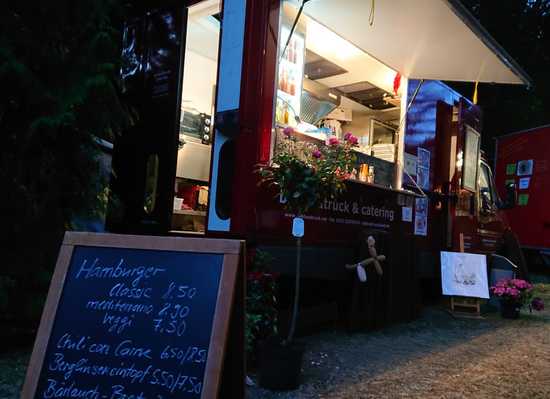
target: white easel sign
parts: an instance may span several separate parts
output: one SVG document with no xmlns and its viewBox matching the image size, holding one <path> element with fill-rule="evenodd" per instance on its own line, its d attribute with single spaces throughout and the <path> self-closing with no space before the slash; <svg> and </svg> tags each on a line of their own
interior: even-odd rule
<svg viewBox="0 0 550 399">
<path fill-rule="evenodd" d="M 459 252 L 445 252 L 441 251 L 441 269 L 442 289 L 444 295 L 458 296 L 480 298 L 489 298 L 489 291 L 487 273 L 486 255 L 483 255 Z"/>
</svg>

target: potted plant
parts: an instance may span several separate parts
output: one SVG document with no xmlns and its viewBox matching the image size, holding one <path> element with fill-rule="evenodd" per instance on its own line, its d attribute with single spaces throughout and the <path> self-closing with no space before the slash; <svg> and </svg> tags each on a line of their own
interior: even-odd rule
<svg viewBox="0 0 550 399">
<path fill-rule="evenodd" d="M 533 285 L 522 279 L 503 279 L 498 281 L 495 285 L 490 288 L 493 295 L 494 295 L 500 299 L 500 304 L 501 314 L 503 318 L 516 319 L 518 318 L 522 307 L 528 304 L 530 309 L 541 310 L 544 308 L 544 302 L 539 298 L 533 298 Z"/>
<path fill-rule="evenodd" d="M 263 341 L 277 334 L 277 321 L 278 317 L 277 302 L 277 279 L 278 275 L 270 270 L 273 257 L 268 253 L 260 250 L 252 250 L 247 271 L 245 336 L 245 340 L 247 357 L 247 363 L 255 365 L 257 360 L 256 356 L 259 342 Z"/>
<path fill-rule="evenodd" d="M 332 136 L 323 146 L 296 140 L 293 128 L 285 128 L 272 159 L 267 165 L 261 165 L 259 169 L 262 184 L 275 187 L 286 211 L 294 215 L 293 226 L 296 248 L 295 290 L 289 332 L 285 339 L 278 337 L 264 344 L 260 361 L 260 385 L 267 388 L 283 390 L 296 388 L 299 384 L 303 348 L 294 342 L 294 338 L 299 308 L 301 257 L 301 240 L 304 233 L 304 220 L 300 217 L 317 208 L 323 199 L 334 199 L 345 190 L 345 179 L 349 177 L 356 161 L 352 148 L 357 145 L 358 139 L 348 132 L 342 141 Z"/>
</svg>

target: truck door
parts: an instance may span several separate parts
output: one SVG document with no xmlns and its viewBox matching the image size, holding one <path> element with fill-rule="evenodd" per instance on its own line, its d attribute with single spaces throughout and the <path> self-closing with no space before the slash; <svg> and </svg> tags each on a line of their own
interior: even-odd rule
<svg viewBox="0 0 550 399">
<path fill-rule="evenodd" d="M 443 101 L 437 102 L 436 166 L 437 172 L 434 178 L 434 191 L 436 195 L 434 222 L 435 235 L 431 242 L 438 244 L 437 248 L 458 251 L 460 247 L 460 237 L 462 237 L 465 251 L 471 251 L 478 247 L 477 227 L 475 200 L 476 195 L 479 157 L 479 140 L 472 143 L 471 138 L 480 138 L 476 132 L 479 128 L 480 122 L 479 108 L 463 100 L 457 100 L 450 104 Z"/>
<path fill-rule="evenodd" d="M 122 78 L 125 94 L 135 110 L 137 118 L 135 124 L 115 141 L 113 159 L 113 173 L 111 181 L 112 196 L 107 221 L 107 228 L 112 231 L 138 233 L 165 233 L 173 231 L 202 235 L 208 227 L 207 212 L 211 214 L 211 229 L 221 231 L 229 230 L 229 200 L 231 193 L 233 151 L 232 140 L 237 131 L 244 35 L 246 0 L 190 0 L 178 2 L 164 0 L 142 8 L 134 7 L 132 16 L 124 26 Z M 214 192 L 215 203 L 209 204 L 209 197 Z"/>
<path fill-rule="evenodd" d="M 453 250 L 460 250 L 460 237 L 463 236 L 463 244 L 465 252 L 477 252 L 480 245 L 477 232 L 477 224 L 476 198 L 478 187 L 480 148 L 480 140 L 481 122 L 480 108 L 462 99 L 458 103 L 458 120 L 457 124 L 458 134 L 457 140 L 456 175 L 454 187 L 456 195 L 455 215 L 453 221 Z"/>
<path fill-rule="evenodd" d="M 478 222 L 477 231 L 480 252 L 493 253 L 496 251 L 498 242 L 501 238 L 504 231 L 504 223 L 498 212 L 497 205 L 497 196 L 493 177 L 490 168 L 484 161 L 480 161 L 479 165 L 478 180 L 477 205 L 476 209 Z"/>
<path fill-rule="evenodd" d="M 158 233 L 164 231 L 169 221 L 169 213 L 174 176 L 173 169 L 177 139 L 177 127 L 178 95 L 181 84 L 181 63 L 187 7 L 174 5 L 171 1 L 159 1 L 152 7 L 141 7 L 137 5 L 130 10 L 131 15 L 123 26 L 122 62 L 121 73 L 123 95 L 132 108 L 135 118 L 133 126 L 122 133 L 114 142 L 111 183 L 111 194 L 107 219 L 107 230 L 128 233 Z"/>
</svg>

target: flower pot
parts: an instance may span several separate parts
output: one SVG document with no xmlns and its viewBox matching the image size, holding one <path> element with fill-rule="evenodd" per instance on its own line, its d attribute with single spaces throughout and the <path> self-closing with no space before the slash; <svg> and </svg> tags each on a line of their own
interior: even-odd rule
<svg viewBox="0 0 550 399">
<path fill-rule="evenodd" d="M 504 318 L 511 319 L 515 319 L 519 318 L 521 305 L 517 303 L 504 301 L 501 301 L 500 305 L 501 315 Z"/>
<path fill-rule="evenodd" d="M 260 353 L 259 381 L 259 385 L 263 388 L 274 390 L 292 390 L 298 388 L 300 383 L 301 369 L 302 359 L 304 350 L 302 345 L 293 342 L 293 343 L 283 346 L 281 338 L 271 338 L 263 342 Z"/>
</svg>

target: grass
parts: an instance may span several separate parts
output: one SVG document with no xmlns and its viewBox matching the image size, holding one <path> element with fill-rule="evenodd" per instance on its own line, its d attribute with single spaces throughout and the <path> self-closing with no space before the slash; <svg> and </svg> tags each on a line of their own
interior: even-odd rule
<svg viewBox="0 0 550 399">
<path fill-rule="evenodd" d="M 535 296 L 545 297 L 546 298 L 550 298 L 550 284 L 545 284 L 539 283 L 534 285 L 534 288 Z"/>
<path fill-rule="evenodd" d="M 2 355 L 0 358 L 0 398 L 4 399 L 19 398 L 21 389 L 30 355 L 30 351 L 23 351 Z"/>
</svg>

